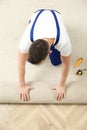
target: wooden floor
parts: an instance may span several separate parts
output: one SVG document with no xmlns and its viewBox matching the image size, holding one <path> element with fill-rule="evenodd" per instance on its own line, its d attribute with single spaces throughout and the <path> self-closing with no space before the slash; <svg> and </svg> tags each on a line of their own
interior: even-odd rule
<svg viewBox="0 0 87 130">
<path fill-rule="evenodd" d="M 10 105 L 6 104 L 8 105 L 0 105 L 0 130 L 87 130 L 87 105 L 41 105 Z"/>
</svg>

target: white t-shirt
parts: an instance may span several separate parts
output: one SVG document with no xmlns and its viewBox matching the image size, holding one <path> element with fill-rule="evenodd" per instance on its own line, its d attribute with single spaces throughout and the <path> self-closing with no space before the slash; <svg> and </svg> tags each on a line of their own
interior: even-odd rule
<svg viewBox="0 0 87 130">
<path fill-rule="evenodd" d="M 57 32 L 55 20 L 53 15 L 50 10 L 46 10 L 42 12 L 38 18 L 35 24 L 34 28 L 34 32 L 33 37 L 34 37 L 34 41 L 38 39 L 50 38 L 54 38 L 56 39 Z M 55 11 L 56 15 L 57 16 L 60 29 L 60 38 L 58 44 L 54 47 L 59 50 L 62 56 L 67 56 L 71 54 L 71 43 L 68 35 L 63 23 L 63 20 L 61 14 L 59 14 L 59 13 Z M 32 43 L 30 39 L 30 34 L 31 28 L 38 13 L 38 11 L 34 13 L 31 17 L 30 21 L 31 21 L 28 25 L 21 39 L 19 48 L 22 54 L 23 53 L 28 53 L 29 48 Z"/>
</svg>

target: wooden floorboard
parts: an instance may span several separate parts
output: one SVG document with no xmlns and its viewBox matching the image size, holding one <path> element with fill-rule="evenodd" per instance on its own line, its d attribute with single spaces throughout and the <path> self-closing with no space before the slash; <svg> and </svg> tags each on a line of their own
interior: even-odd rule
<svg viewBox="0 0 87 130">
<path fill-rule="evenodd" d="M 87 130 L 87 105 L 44 105 L 40 104 L 42 105 L 0 105 L 0 130 Z"/>
</svg>

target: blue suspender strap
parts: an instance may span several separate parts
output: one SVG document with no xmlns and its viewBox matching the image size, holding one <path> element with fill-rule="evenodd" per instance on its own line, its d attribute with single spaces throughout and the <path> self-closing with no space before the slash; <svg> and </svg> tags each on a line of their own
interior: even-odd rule
<svg viewBox="0 0 87 130">
<path fill-rule="evenodd" d="M 55 48 L 55 45 L 58 44 L 60 37 L 60 30 L 58 20 L 54 11 L 52 10 L 50 10 L 52 13 L 54 17 L 56 25 L 57 32 L 55 44 L 54 42 L 53 46 L 52 44 L 50 49 L 52 52 L 50 55 L 50 60 L 53 65 L 56 66 L 61 64 L 60 52 Z"/>
<path fill-rule="evenodd" d="M 60 34 L 60 30 L 58 22 L 58 20 L 54 11 L 52 10 L 50 10 L 52 13 L 54 17 L 56 25 L 57 31 L 56 41 L 54 45 L 55 45 L 59 42 Z M 30 38 L 33 43 L 34 40 L 34 34 L 33 36 L 34 31 L 34 27 L 37 20 L 39 16 L 45 9 L 40 9 L 42 10 L 38 10 L 39 12 L 36 17 L 32 26 L 30 34 Z"/>
<path fill-rule="evenodd" d="M 60 34 L 60 30 L 58 20 L 56 15 L 54 11 L 52 10 L 50 10 L 52 13 L 54 17 L 56 25 L 57 33 L 56 40 L 54 44 L 54 46 L 59 42 Z"/>
<path fill-rule="evenodd" d="M 32 26 L 30 34 L 30 39 L 33 43 L 34 39 L 34 34 L 33 36 L 34 31 L 34 27 L 37 20 L 39 16 L 44 10 L 45 9 L 41 9 L 40 11 L 39 9 L 39 12 L 36 17 Z"/>
</svg>

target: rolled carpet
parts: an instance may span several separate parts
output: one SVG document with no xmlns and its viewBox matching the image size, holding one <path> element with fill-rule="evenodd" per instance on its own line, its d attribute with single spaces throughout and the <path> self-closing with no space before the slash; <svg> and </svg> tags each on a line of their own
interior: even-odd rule
<svg viewBox="0 0 87 130">
<path fill-rule="evenodd" d="M 66 94 L 64 99 L 60 101 L 56 100 L 55 95 L 56 97 L 56 92 L 55 90 L 51 90 L 50 88 L 50 84 L 44 81 L 39 81 L 41 82 L 36 81 L 35 83 L 33 82 L 32 81 L 31 86 L 35 87 L 35 89 L 31 90 L 30 93 L 30 101 L 21 101 L 19 97 L 19 88 L 18 83 L 14 82 L 0 82 L 0 103 L 52 103 L 59 104 L 63 103 L 65 104 L 69 103 L 67 104 L 77 103 L 86 104 L 87 102 L 87 82 L 86 80 L 83 80 L 79 81 L 75 81 L 67 84 L 66 87 Z"/>
</svg>

